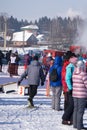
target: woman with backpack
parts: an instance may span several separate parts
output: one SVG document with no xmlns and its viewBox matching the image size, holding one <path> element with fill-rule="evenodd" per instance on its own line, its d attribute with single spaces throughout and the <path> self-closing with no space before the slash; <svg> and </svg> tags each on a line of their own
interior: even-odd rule
<svg viewBox="0 0 87 130">
<path fill-rule="evenodd" d="M 62 93 L 61 71 L 62 71 L 62 58 L 60 56 L 56 56 L 54 60 L 54 63 L 50 68 L 49 70 L 50 85 L 52 90 L 52 109 L 59 111 L 62 109 L 60 108 L 60 97 L 61 97 L 61 93 Z M 57 71 L 57 76 L 56 76 L 56 71 Z M 55 77 L 55 79 L 52 78 Z M 55 72 L 52 71 L 54 70 Z M 56 69 L 56 71 L 54 69 Z M 53 74 L 54 73 L 54 74 Z"/>
</svg>

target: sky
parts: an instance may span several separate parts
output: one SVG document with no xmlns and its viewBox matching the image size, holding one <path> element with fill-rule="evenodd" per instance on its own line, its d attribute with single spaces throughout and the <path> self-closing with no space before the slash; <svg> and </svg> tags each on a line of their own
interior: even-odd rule
<svg viewBox="0 0 87 130">
<path fill-rule="evenodd" d="M 52 109 L 51 106 L 52 98 L 51 96 L 52 94 L 50 90 L 50 95 L 48 98 L 46 95 L 46 89 L 45 84 L 43 87 L 41 86 L 38 87 L 37 95 L 34 98 L 34 102 L 35 108 L 31 109 L 27 108 L 27 103 L 28 95 L 22 95 L 18 93 L 19 88 L 18 90 L 17 84 L 13 84 L 5 86 L 4 87 L 4 91 L 5 93 L 0 93 L 0 130 L 77 130 L 73 128 L 73 125 L 69 126 L 65 125 L 62 125 L 62 116 L 64 112 L 62 109 L 62 111 L 57 111 Z M 0 84 L 5 82 L 7 81 L 7 83 L 12 82 L 16 80 L 16 82 L 18 77 L 14 76 L 11 78 L 10 78 L 8 73 L 7 72 L 7 66 L 5 65 L 3 65 L 3 69 L 2 67 L 3 72 L 0 72 Z M 83 119 L 83 123 L 86 128 L 87 126 L 87 109 L 86 107 Z M 62 94 L 61 99 L 61 108 L 63 109 L 64 107 L 64 98 Z M 22 72 L 23 74 L 23 66 L 19 66 L 19 76 Z M 10 90 L 15 90 L 15 92 L 7 93 L 5 92 L 12 91 Z M 7 77 L 7 80 L 6 79 Z"/>
<path fill-rule="evenodd" d="M 31 21 L 38 20 L 38 19 L 43 17 L 46 16 L 49 18 L 53 18 L 59 16 L 65 17 L 69 16 L 80 15 L 82 17 L 86 17 L 87 11 L 87 0 L 0 0 L 0 13 L 3 14 L 3 13 L 7 15 L 8 17 L 12 16 L 18 19 L 19 20 L 23 19 L 23 20 L 27 19 L 25 20 Z"/>
</svg>

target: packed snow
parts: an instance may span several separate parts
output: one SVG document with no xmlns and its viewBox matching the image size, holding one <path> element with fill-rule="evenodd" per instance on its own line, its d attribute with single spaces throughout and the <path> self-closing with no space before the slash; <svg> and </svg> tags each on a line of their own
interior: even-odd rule
<svg viewBox="0 0 87 130">
<path fill-rule="evenodd" d="M 0 95 L 0 130 L 74 130 L 73 126 L 72 125 L 70 126 L 64 125 L 60 122 L 62 122 L 62 119 L 63 111 L 56 111 L 52 109 L 51 108 L 51 93 L 50 91 L 50 96 L 46 96 L 46 89 L 45 84 L 43 87 L 41 86 L 38 87 L 38 92 L 34 99 L 34 103 L 36 107 L 31 109 L 29 108 L 27 108 L 27 101 L 28 95 L 22 95 L 18 94 L 18 89 L 17 83 L 16 83 L 19 77 L 19 76 L 13 76 L 15 77 L 10 78 L 8 73 L 7 72 L 7 66 L 3 66 L 3 72 L 0 72 L 0 84 L 4 84 L 9 82 L 13 83 L 12 82 L 14 83 L 9 85 L 3 86 L 4 90 L 4 93 L 1 92 Z M 87 108 L 85 109 L 84 118 L 84 126 L 87 126 Z M 61 108 L 63 108 L 64 102 L 64 98 L 62 93 L 61 100 Z M 20 67 L 19 65 L 19 75 L 23 72 L 23 67 Z M 9 93 L 5 93 L 10 90 L 16 90 L 14 91 L 13 91 Z M 25 80 L 24 82 L 26 82 Z"/>
</svg>

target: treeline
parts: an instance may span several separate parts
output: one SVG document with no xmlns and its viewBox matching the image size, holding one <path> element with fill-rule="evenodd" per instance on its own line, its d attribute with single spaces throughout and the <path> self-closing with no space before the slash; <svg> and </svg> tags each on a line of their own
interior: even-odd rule
<svg viewBox="0 0 87 130">
<path fill-rule="evenodd" d="M 3 16 L 0 16 L 0 32 L 3 32 L 4 30 L 4 23 L 7 22 L 7 29 L 8 35 L 11 31 L 11 30 L 15 32 L 16 31 L 20 31 L 20 28 L 24 26 L 26 26 L 30 24 L 36 24 L 39 28 L 38 33 L 41 33 L 39 34 L 44 33 L 46 35 L 48 35 L 48 39 L 47 40 L 49 41 L 56 42 L 66 39 L 73 41 L 74 38 L 78 36 L 78 28 L 82 30 L 83 29 L 84 21 L 79 17 L 78 17 L 71 19 L 70 17 L 66 18 L 58 17 L 51 19 L 47 17 L 46 16 L 39 19 L 38 22 L 36 19 L 33 23 L 32 21 L 28 22 L 27 20 L 23 20 L 23 19 L 20 21 L 17 20 L 17 18 L 15 18 L 12 16 L 8 18 L 7 18 L 6 22 Z"/>
</svg>

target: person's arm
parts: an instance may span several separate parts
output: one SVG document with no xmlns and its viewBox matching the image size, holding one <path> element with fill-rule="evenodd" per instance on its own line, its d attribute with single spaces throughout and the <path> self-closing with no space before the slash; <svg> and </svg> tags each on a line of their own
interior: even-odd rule
<svg viewBox="0 0 87 130">
<path fill-rule="evenodd" d="M 87 74 L 85 74 L 84 78 L 83 76 L 83 81 L 86 88 L 87 88 Z"/>
<path fill-rule="evenodd" d="M 44 85 L 45 79 L 45 77 L 42 67 L 40 69 L 40 73 L 41 85 Z"/>
<path fill-rule="evenodd" d="M 19 86 L 24 78 L 26 78 L 26 77 L 28 74 L 28 69 L 26 69 L 19 79 L 17 83 L 18 85 Z"/>
<path fill-rule="evenodd" d="M 66 79 L 66 83 L 68 87 L 69 90 L 72 90 L 72 72 L 71 67 L 70 67 L 66 69 L 66 77 L 65 77 Z"/>
</svg>

